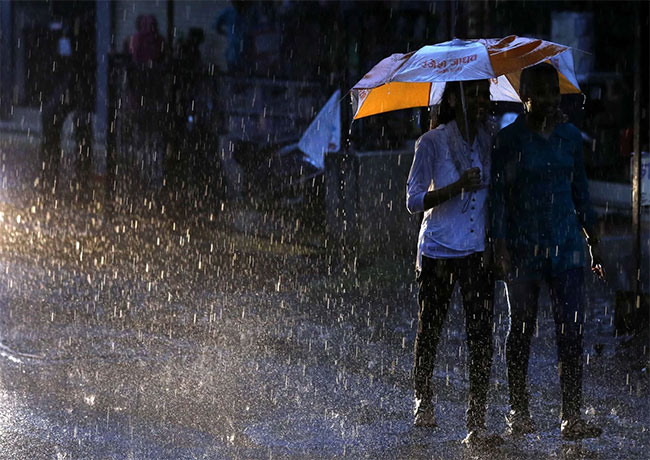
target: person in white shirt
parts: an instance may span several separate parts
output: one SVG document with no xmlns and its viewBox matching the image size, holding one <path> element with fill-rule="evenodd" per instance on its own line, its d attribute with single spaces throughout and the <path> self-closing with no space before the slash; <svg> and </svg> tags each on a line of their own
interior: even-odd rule
<svg viewBox="0 0 650 460">
<path fill-rule="evenodd" d="M 420 137 L 415 146 L 415 153 L 407 184 L 407 208 L 410 213 L 424 213 L 419 235 L 416 268 L 418 288 L 418 327 L 414 350 L 413 378 L 415 394 L 415 425 L 421 427 L 435 427 L 434 398 L 431 380 L 440 333 L 450 302 L 455 283 L 460 285 L 465 313 L 469 353 L 469 367 L 470 381 L 467 414 L 468 436 L 462 441 L 470 447 L 492 445 L 501 441 L 498 436 L 487 434 L 484 421 L 492 360 L 493 298 L 493 278 L 486 243 L 485 229 L 492 140 L 485 124 L 489 101 L 489 80 L 447 83 L 439 108 L 436 127 Z M 465 97 L 464 110 L 461 95 L 461 89 Z"/>
</svg>

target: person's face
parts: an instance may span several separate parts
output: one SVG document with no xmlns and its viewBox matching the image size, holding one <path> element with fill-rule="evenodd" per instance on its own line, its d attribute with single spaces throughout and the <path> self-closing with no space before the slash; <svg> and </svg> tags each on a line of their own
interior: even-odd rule
<svg viewBox="0 0 650 460">
<path fill-rule="evenodd" d="M 489 83 L 486 81 L 481 81 L 477 82 L 470 82 L 466 85 L 464 85 L 464 89 L 468 113 L 468 116 L 474 117 L 477 121 L 485 121 L 489 110 L 490 96 Z"/>
<path fill-rule="evenodd" d="M 485 81 L 468 81 L 463 83 L 463 88 L 468 119 L 472 119 L 480 121 L 485 121 L 488 112 L 490 100 L 489 82 Z M 462 102 L 459 100 L 454 102 L 457 118 L 458 119 L 463 119 L 457 117 L 464 117 L 463 113 Z"/>
<path fill-rule="evenodd" d="M 561 98 L 558 79 L 555 75 L 542 74 L 531 80 L 525 96 L 528 110 L 531 114 L 542 117 L 553 116 L 557 111 L 559 107 Z"/>
</svg>

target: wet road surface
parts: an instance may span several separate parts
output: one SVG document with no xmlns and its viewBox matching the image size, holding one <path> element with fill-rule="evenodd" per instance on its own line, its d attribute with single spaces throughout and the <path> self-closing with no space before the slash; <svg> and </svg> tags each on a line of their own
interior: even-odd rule
<svg viewBox="0 0 650 460">
<path fill-rule="evenodd" d="M 559 440 L 559 381 L 555 359 L 554 329 L 548 296 L 544 296 L 532 348 L 530 379 L 532 412 L 539 432 L 522 439 L 506 439 L 506 444 L 494 452 L 472 453 L 463 448 L 465 402 L 468 380 L 462 309 L 455 299 L 439 347 L 435 379 L 439 427 L 435 430 L 413 429 L 409 374 L 417 314 L 411 255 L 397 255 L 353 270 L 339 267 L 325 250 L 322 232 L 304 229 L 291 213 L 215 204 L 188 212 L 166 209 L 156 199 L 132 198 L 111 216 L 96 202 L 82 204 L 69 195 L 44 202 L 33 195 L 29 169 L 20 163 L 20 147 L 3 145 L 4 180 L 0 208 L 0 459 L 104 459 L 421 458 L 432 459 L 494 458 L 515 459 L 560 458 L 627 459 L 644 458 L 650 448 L 647 354 L 641 343 L 622 348 L 624 338 L 613 336 L 613 293 L 601 284 L 590 285 L 585 336 L 584 410 L 604 427 L 602 438 L 573 444 Z M 502 284 L 496 286 L 495 353 L 488 419 L 490 430 L 503 432 L 508 407 L 504 355 L 507 313 Z"/>
</svg>

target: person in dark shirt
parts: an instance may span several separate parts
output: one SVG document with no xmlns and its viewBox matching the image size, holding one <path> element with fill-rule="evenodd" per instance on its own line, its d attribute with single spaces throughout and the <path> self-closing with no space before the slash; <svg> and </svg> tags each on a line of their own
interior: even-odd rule
<svg viewBox="0 0 650 460">
<path fill-rule="evenodd" d="M 507 339 L 506 350 L 511 410 L 507 419 L 509 433 L 517 435 L 532 433 L 535 429 L 529 410 L 529 397 L 526 384 L 531 339 L 535 328 L 541 282 L 548 284 L 552 301 L 559 361 L 562 402 L 561 437 L 572 440 L 600 436 L 601 428 L 579 417 L 582 400 L 582 339 L 584 315 L 584 267 L 583 232 L 590 248 L 592 270 L 597 276 L 604 278 L 595 213 L 590 203 L 580 131 L 572 125 L 564 122 L 559 109 L 560 95 L 557 71 L 550 64 L 539 64 L 522 71 L 520 93 L 528 111 L 498 133 L 493 158 L 493 181 L 491 193 L 492 236 L 495 240 L 495 256 L 508 285 L 510 326 Z"/>
</svg>

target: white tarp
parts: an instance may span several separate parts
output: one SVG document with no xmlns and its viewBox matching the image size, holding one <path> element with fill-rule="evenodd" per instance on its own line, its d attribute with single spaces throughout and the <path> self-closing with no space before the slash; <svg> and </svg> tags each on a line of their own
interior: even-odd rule
<svg viewBox="0 0 650 460">
<path fill-rule="evenodd" d="M 300 139 L 298 143 L 298 148 L 305 154 L 307 159 L 311 164 L 320 169 L 324 169 L 324 157 L 326 152 L 336 152 L 340 150 L 341 129 L 340 96 L 340 90 L 336 90 L 309 126 Z"/>
</svg>

